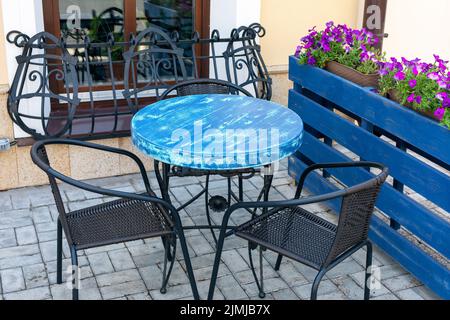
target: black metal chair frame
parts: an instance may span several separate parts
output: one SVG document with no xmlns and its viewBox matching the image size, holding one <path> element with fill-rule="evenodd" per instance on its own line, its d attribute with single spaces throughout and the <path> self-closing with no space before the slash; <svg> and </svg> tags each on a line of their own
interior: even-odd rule
<svg viewBox="0 0 450 320">
<path fill-rule="evenodd" d="M 168 282 L 175 262 L 176 242 L 178 237 L 186 266 L 187 272 L 194 298 L 198 300 L 199 296 L 184 234 L 178 210 L 169 202 L 157 197 L 151 188 L 149 180 L 144 165 L 137 156 L 130 152 L 124 150 L 96 144 L 74 140 L 64 139 L 50 139 L 36 142 L 31 149 L 31 156 L 34 163 L 48 175 L 51 187 L 59 214 L 57 229 L 57 283 L 62 284 L 62 232 L 64 231 L 70 249 L 72 264 L 77 270 L 78 264 L 77 251 L 85 249 L 129 241 L 148 238 L 161 237 L 165 248 L 164 266 L 161 293 L 166 293 Z M 157 210 L 161 220 L 167 225 L 162 230 L 152 231 L 141 231 L 139 235 L 134 231 L 119 237 L 104 239 L 90 243 L 77 244 L 74 238 L 71 226 L 69 222 L 69 217 L 74 212 L 66 212 L 57 182 L 57 180 L 90 192 L 121 199 L 97 206 L 83 209 L 75 212 L 79 215 L 84 216 L 88 215 L 89 210 L 103 210 L 102 213 L 121 207 L 120 213 L 128 214 L 139 205 L 151 206 L 151 210 Z M 51 167 L 45 148 L 50 145 L 70 145 L 112 153 L 127 157 L 134 161 L 139 168 L 146 190 L 145 194 L 136 194 L 102 188 L 84 182 L 78 181 L 59 172 Z M 72 282 L 73 286 L 72 294 L 73 300 L 78 300 L 78 277 L 73 277 Z M 143 215 L 150 212 L 146 211 L 138 213 Z M 76 275 L 76 271 L 72 269 L 73 275 Z M 127 206 L 132 203 L 135 207 Z M 168 261 L 172 262 L 168 268 Z"/>
<path fill-rule="evenodd" d="M 238 202 L 244 201 L 243 190 L 243 181 L 250 179 L 256 175 L 260 170 L 252 168 L 248 169 L 220 171 L 221 170 L 197 170 L 168 165 L 163 163 L 160 170 L 160 161 L 155 161 L 154 167 L 161 190 L 163 190 L 163 197 L 170 202 L 169 187 L 169 181 L 171 177 L 206 176 L 206 181 L 205 186 L 201 192 L 196 195 L 189 201 L 176 209 L 182 210 L 192 204 L 202 196 L 205 195 L 205 202 L 206 214 L 208 225 L 206 228 L 210 229 L 213 239 L 217 244 L 217 239 L 212 222 L 209 206 L 209 184 L 211 175 L 218 175 L 227 178 L 228 198 L 228 207 L 231 206 L 232 199 Z M 196 79 L 179 83 L 169 88 L 161 95 L 160 100 L 170 99 L 174 93 L 178 96 L 205 94 L 230 94 L 237 95 L 241 94 L 249 97 L 253 97 L 247 90 L 230 82 L 213 79 Z M 232 190 L 232 177 L 238 177 L 238 196 Z M 263 189 L 258 200 L 263 197 L 264 191 Z"/>
<path fill-rule="evenodd" d="M 209 301 L 213 299 L 220 262 L 225 239 L 233 235 L 243 238 L 260 246 L 260 280 L 256 274 L 252 259 L 249 261 L 261 298 L 265 297 L 264 289 L 262 253 L 266 248 L 279 254 L 276 264 L 275 269 L 279 270 L 283 255 L 316 269 L 318 273 L 314 281 L 311 292 L 311 299 L 316 300 L 320 282 L 327 272 L 334 268 L 344 260 L 363 247 L 367 248 L 364 294 L 364 300 L 370 299 L 370 290 L 367 284 L 370 278 L 372 261 L 372 245 L 368 238 L 368 230 L 376 199 L 382 185 L 388 176 L 388 169 L 381 164 L 370 162 L 352 162 L 346 163 L 316 164 L 306 169 L 300 178 L 296 194 L 294 200 L 238 203 L 229 208 L 225 214 L 223 220 L 218 243 L 208 297 Z M 341 212 L 339 222 L 335 229 L 333 242 L 322 263 L 318 264 L 305 260 L 294 253 L 252 236 L 243 236 L 243 230 L 254 224 L 256 220 L 262 223 L 267 219 L 286 209 L 293 210 L 305 205 L 330 201 L 342 198 Z M 306 178 L 315 171 L 321 169 L 325 170 L 329 169 L 356 168 L 356 167 L 375 168 L 381 170 L 381 173 L 366 182 L 347 188 L 326 194 L 302 198 L 301 196 Z M 366 208 L 361 224 L 357 226 L 346 225 L 351 214 L 343 211 L 344 206 L 348 207 L 351 200 L 345 201 L 350 197 L 355 196 L 361 192 L 373 192 L 373 198 L 371 198 L 370 208 Z M 229 229 L 228 224 L 231 215 L 239 209 L 255 209 L 262 208 L 267 211 L 262 215 L 239 227 Z M 352 242 L 346 244 L 345 239 L 347 226 L 355 232 L 360 232 L 360 237 Z M 315 217 L 324 225 L 333 225 L 325 220 Z M 250 259 L 252 249 L 249 247 Z"/>
</svg>

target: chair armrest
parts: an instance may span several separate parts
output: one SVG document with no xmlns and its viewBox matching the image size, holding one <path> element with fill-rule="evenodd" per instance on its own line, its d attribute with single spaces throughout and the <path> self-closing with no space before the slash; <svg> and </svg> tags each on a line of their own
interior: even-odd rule
<svg viewBox="0 0 450 320">
<path fill-rule="evenodd" d="M 225 213 L 222 222 L 222 230 L 227 230 L 230 216 L 237 210 L 241 209 L 274 208 L 272 209 L 281 208 L 296 207 L 304 205 L 316 203 L 320 203 L 342 197 L 348 193 L 348 190 L 339 190 L 334 192 L 325 194 L 324 195 L 314 196 L 298 199 L 277 201 L 257 202 L 243 202 L 237 203 L 230 207 Z M 272 210 L 267 213 L 270 214 L 275 210 Z"/>
<path fill-rule="evenodd" d="M 31 156 L 34 163 L 50 176 L 63 182 L 73 186 L 90 192 L 112 197 L 154 203 L 164 208 L 171 213 L 175 226 L 181 230 L 182 226 L 181 219 L 177 210 L 172 204 L 160 198 L 156 197 L 150 188 L 149 181 L 142 163 L 135 155 L 127 151 L 105 146 L 97 145 L 91 143 L 80 141 L 57 139 L 48 140 L 40 141 L 34 144 L 31 151 Z M 66 144 L 87 147 L 104 151 L 109 151 L 127 156 L 135 160 L 138 165 L 143 172 L 143 176 L 144 182 L 149 190 L 149 194 L 138 194 L 114 190 L 98 187 L 88 183 L 76 180 L 61 173 L 51 167 L 38 156 L 38 149 L 44 145 L 48 145 L 50 144 Z"/>
<path fill-rule="evenodd" d="M 257 202 L 244 202 L 238 203 L 230 207 L 225 214 L 223 219 L 222 226 L 223 230 L 227 227 L 229 219 L 232 213 L 239 209 L 271 208 L 279 208 L 296 207 L 309 204 L 326 202 L 327 201 L 337 199 L 359 191 L 371 184 L 373 179 L 355 186 L 325 194 L 301 198 L 300 195 L 307 176 L 312 172 L 318 169 L 345 168 L 364 167 L 371 167 L 381 169 L 382 173 L 376 177 L 377 183 L 383 183 L 388 174 L 388 169 L 380 163 L 368 162 L 350 162 L 346 163 L 334 163 L 318 164 L 311 166 L 304 171 L 301 177 L 297 191 L 296 197 L 292 200 Z"/>
<path fill-rule="evenodd" d="M 303 190 L 304 184 L 308 176 L 313 172 L 320 169 L 348 168 L 363 167 L 372 167 L 377 168 L 381 170 L 385 170 L 385 168 L 382 164 L 373 162 L 365 162 L 361 161 L 359 162 L 333 163 L 328 163 L 316 164 L 312 165 L 305 169 L 300 178 L 295 196 L 295 199 L 299 199 Z"/>
<path fill-rule="evenodd" d="M 112 153 L 119 154 L 127 157 L 133 160 L 137 165 L 140 171 L 147 193 L 154 194 L 151 188 L 148 176 L 145 167 L 140 159 L 134 154 L 128 151 L 116 148 L 92 143 L 84 141 L 75 140 L 67 139 L 48 139 L 50 140 L 40 141 L 34 144 L 31 150 L 31 155 L 33 162 L 37 165 L 43 170 L 48 173 L 51 171 L 56 172 L 48 165 L 41 160 L 37 155 L 37 150 L 44 145 L 60 144 L 65 145 L 71 145 L 83 147 Z M 70 179 L 72 178 L 64 176 L 65 178 Z M 73 181 L 78 182 L 78 181 L 72 179 Z"/>
</svg>

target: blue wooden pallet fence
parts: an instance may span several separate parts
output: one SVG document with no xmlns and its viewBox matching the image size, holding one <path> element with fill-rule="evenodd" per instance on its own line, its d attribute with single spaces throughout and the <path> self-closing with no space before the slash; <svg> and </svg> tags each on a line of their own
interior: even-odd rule
<svg viewBox="0 0 450 320">
<path fill-rule="evenodd" d="M 388 166 L 394 181 L 393 185 L 386 183 L 382 190 L 376 206 L 392 221 L 389 225 L 383 219 L 374 216 L 371 226 L 370 239 L 395 259 L 425 284 L 443 298 L 450 299 L 450 271 L 447 266 L 432 257 L 419 246 L 399 232 L 400 227 L 406 229 L 429 247 L 438 252 L 443 259 L 450 260 L 450 222 L 404 193 L 405 185 L 446 211 L 450 212 L 450 177 L 448 173 L 450 166 L 450 130 L 423 116 L 377 94 L 321 69 L 299 65 L 296 57 L 290 57 L 290 78 L 294 83 L 294 89 L 289 92 L 289 107 L 302 117 L 306 128 L 304 143 L 298 154 L 290 158 L 289 171 L 293 177 L 298 178 L 306 167 L 306 163 L 347 162 L 352 160 L 333 147 L 333 140 L 364 160 L 380 162 Z M 371 173 L 363 169 L 342 169 L 326 172 L 346 184 L 356 184 L 371 177 Z M 318 173 L 307 180 L 306 186 L 310 191 L 317 194 L 336 190 L 335 186 Z M 410 149 L 440 166 L 440 170 L 405 151 Z M 361 125 L 357 125 L 333 111 L 335 109 L 358 120 Z M 333 201 L 327 204 L 339 213 L 340 201 Z M 396 144 L 390 143 L 380 138 L 377 132 L 390 137 Z"/>
</svg>

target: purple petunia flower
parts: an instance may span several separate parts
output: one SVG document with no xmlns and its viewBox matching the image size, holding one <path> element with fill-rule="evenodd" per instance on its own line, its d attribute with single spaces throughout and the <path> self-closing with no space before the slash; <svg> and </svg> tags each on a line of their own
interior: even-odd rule
<svg viewBox="0 0 450 320">
<path fill-rule="evenodd" d="M 445 108 L 450 108 L 450 97 L 448 97 L 444 99 L 442 106 Z"/>
<path fill-rule="evenodd" d="M 449 98 L 447 93 L 445 92 L 441 92 L 437 94 L 436 97 L 438 100 L 443 101 L 444 101 L 444 100 Z"/>
<path fill-rule="evenodd" d="M 422 102 L 422 97 L 420 96 L 416 96 L 415 101 L 416 103 L 420 105 Z"/>
<path fill-rule="evenodd" d="M 379 41 L 378 37 L 373 37 L 375 38 L 369 39 L 369 44 L 373 46 L 378 44 L 379 42 Z"/>
<path fill-rule="evenodd" d="M 313 42 L 312 41 L 310 42 L 305 43 L 304 47 L 305 49 L 309 49 L 313 46 Z"/>
<path fill-rule="evenodd" d="M 389 72 L 386 68 L 382 68 L 379 70 L 379 74 L 382 76 L 386 76 L 390 73 Z"/>
<path fill-rule="evenodd" d="M 441 108 L 443 107 L 439 108 L 434 112 L 434 116 L 440 120 L 440 122 L 443 118 L 445 114 L 445 108 Z"/>
<path fill-rule="evenodd" d="M 363 62 L 367 61 L 369 60 L 369 56 L 367 52 L 362 52 L 360 56 L 360 61 Z"/>
<path fill-rule="evenodd" d="M 448 81 L 443 80 L 439 80 L 438 83 L 439 87 L 442 89 L 447 89 L 449 85 L 447 82 Z"/>
<path fill-rule="evenodd" d="M 405 73 L 404 73 L 401 71 L 400 71 L 396 73 L 394 77 L 395 80 L 400 81 L 404 80 L 406 77 Z"/>
<path fill-rule="evenodd" d="M 432 80 L 436 80 L 435 81 L 439 80 L 439 75 L 435 72 L 428 74 L 428 76 L 427 77 Z"/>
<path fill-rule="evenodd" d="M 320 42 L 322 47 L 325 53 L 326 52 L 330 52 L 331 50 L 330 44 L 327 40 L 323 40 Z"/>
<path fill-rule="evenodd" d="M 316 64 L 316 60 L 313 56 L 309 56 L 308 59 L 307 63 L 310 65 L 314 65 Z"/>
<path fill-rule="evenodd" d="M 410 95 L 407 99 L 407 100 L 409 103 L 413 103 L 415 101 L 415 97 L 416 98 L 414 93 Z"/>
<path fill-rule="evenodd" d="M 415 79 L 411 79 L 409 82 L 409 84 L 410 88 L 414 89 L 417 85 L 417 80 Z"/>
</svg>

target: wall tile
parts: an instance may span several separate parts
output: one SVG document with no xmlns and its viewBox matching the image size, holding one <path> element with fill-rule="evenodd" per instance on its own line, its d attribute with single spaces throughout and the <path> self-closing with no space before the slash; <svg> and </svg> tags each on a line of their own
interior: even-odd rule
<svg viewBox="0 0 450 320">
<path fill-rule="evenodd" d="M 14 148 L 8 151 L 0 153 L 0 191 L 6 190 L 18 187 L 18 173 L 17 166 L 16 149 Z"/>
<path fill-rule="evenodd" d="M 17 159 L 19 183 L 18 187 L 34 186 L 48 184 L 48 179 L 44 172 L 33 163 L 30 154 L 31 147 L 19 147 L 17 150 Z M 70 175 L 69 150 L 67 146 L 56 145 L 47 147 L 47 151 L 53 168 L 66 175 Z"/>
<path fill-rule="evenodd" d="M 0 190 L 5 190 L 17 187 L 18 185 L 18 175 L 16 153 L 16 149 L 12 147 L 12 149 L 6 152 L 0 152 Z M 6 137 L 12 140 L 14 136 L 13 131 L 13 125 L 8 113 L 6 104 L 7 102 L 7 94 L 8 86 L 0 85 L 0 137 Z"/>
</svg>

